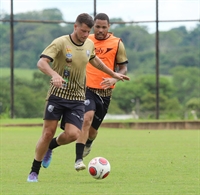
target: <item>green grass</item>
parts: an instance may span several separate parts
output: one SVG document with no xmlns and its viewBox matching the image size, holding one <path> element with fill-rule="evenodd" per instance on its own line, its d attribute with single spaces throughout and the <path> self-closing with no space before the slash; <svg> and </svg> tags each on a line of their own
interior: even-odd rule
<svg viewBox="0 0 200 195">
<path fill-rule="evenodd" d="M 30 80 L 32 80 L 33 76 L 33 73 L 40 70 L 36 69 L 27 69 L 15 68 L 14 71 L 14 75 L 18 78 L 24 78 Z M 10 76 L 10 68 L 0 68 L 0 77 L 6 77 Z"/>
<path fill-rule="evenodd" d="M 16 118 L 18 119 L 14 118 L 14 119 L 3 118 L 1 119 L 0 117 L 0 125 L 13 124 L 41 124 L 43 123 L 43 119 L 41 118 Z M 150 120 L 142 119 L 138 120 L 132 119 L 124 119 L 126 120 L 122 119 L 123 120 L 115 119 L 106 119 L 102 122 L 106 123 L 107 122 L 115 122 L 119 123 L 119 122 L 123 123 L 136 122 L 163 122 L 161 121 L 165 122 L 168 121 L 166 122 L 173 121 L 171 122 L 176 121 L 184 121 L 182 120 L 152 120 L 154 119 Z M 187 120 L 190 121 L 195 121 L 193 120 Z"/>
<path fill-rule="evenodd" d="M 111 165 L 111 172 L 109 176 L 103 180 L 96 180 L 91 177 L 86 170 L 81 172 L 74 171 L 75 147 L 74 143 L 55 149 L 51 165 L 48 169 L 41 168 L 38 183 L 27 183 L 26 181 L 31 165 L 33 159 L 36 142 L 41 134 L 41 127 L 0 127 L 1 132 L 0 147 L 1 152 L 0 160 L 1 168 L 0 195 L 85 195 L 154 195 L 200 195 L 200 130 L 153 130 L 107 129 L 103 128 L 99 130 L 99 134 L 97 139 L 94 143 L 91 153 L 84 161 L 87 164 L 94 156 L 102 156 L 108 159 Z M 58 128 L 57 134 L 61 132 Z"/>
<path fill-rule="evenodd" d="M 43 123 L 43 119 L 41 118 L 19 118 L 17 119 L 1 119 L 0 121 L 0 125 L 11 124 L 38 124 Z"/>
</svg>

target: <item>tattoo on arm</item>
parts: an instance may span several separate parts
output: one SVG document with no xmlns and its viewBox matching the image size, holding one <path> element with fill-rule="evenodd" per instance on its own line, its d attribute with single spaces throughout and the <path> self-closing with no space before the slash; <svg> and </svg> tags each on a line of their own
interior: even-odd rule
<svg viewBox="0 0 200 195">
<path fill-rule="evenodd" d="M 100 63 L 95 67 L 98 68 L 99 70 L 103 70 L 103 65 L 104 64 Z"/>
</svg>

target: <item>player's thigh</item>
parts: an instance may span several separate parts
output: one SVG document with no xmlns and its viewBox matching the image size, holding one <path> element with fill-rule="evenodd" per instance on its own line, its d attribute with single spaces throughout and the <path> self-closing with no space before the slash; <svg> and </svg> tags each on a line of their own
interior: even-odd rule
<svg viewBox="0 0 200 195">
<path fill-rule="evenodd" d="M 93 119 L 95 112 L 94 110 L 90 110 L 86 112 L 85 111 L 84 118 L 84 122 L 86 122 L 89 123 L 87 122 L 91 123 Z"/>
<path fill-rule="evenodd" d="M 51 139 L 54 135 L 56 131 L 58 123 L 58 120 L 44 120 L 43 129 L 43 133 L 42 131 L 43 136 L 50 137 Z"/>
<path fill-rule="evenodd" d="M 65 127 L 64 130 L 67 135 L 71 137 L 73 137 L 71 136 L 75 137 L 73 136 L 78 137 L 80 133 L 80 129 L 75 125 L 71 123 L 65 123 Z"/>
</svg>

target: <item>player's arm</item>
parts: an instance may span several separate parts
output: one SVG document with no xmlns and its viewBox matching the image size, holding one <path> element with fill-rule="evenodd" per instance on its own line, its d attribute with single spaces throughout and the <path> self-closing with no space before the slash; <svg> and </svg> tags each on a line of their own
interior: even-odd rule
<svg viewBox="0 0 200 195">
<path fill-rule="evenodd" d="M 65 82 L 65 80 L 56 72 L 51 68 L 49 64 L 52 61 L 49 58 L 45 57 L 41 57 L 38 62 L 37 65 L 38 69 L 45 74 L 52 77 L 52 79 L 51 79 L 54 86 L 58 87 L 62 87 L 63 82 Z"/>
<path fill-rule="evenodd" d="M 115 67 L 115 71 L 121 74 L 126 75 L 127 73 L 127 67 L 128 61 L 125 48 L 123 43 L 124 42 L 120 41 L 118 51 L 116 57 L 116 62 L 117 62 Z M 101 84 L 102 88 L 106 89 L 107 88 L 111 87 L 112 86 L 118 81 L 119 81 L 119 79 L 113 78 L 103 78 L 103 80 Z"/>
<path fill-rule="evenodd" d="M 103 80 L 100 85 L 101 85 L 103 89 L 107 89 L 116 84 L 119 79 L 115 78 L 111 77 L 113 78 L 103 78 Z M 121 64 L 118 69 L 117 72 L 121 74 L 126 75 L 127 71 L 127 67 L 126 62 L 125 64 Z"/>
<path fill-rule="evenodd" d="M 109 68 L 96 56 L 94 58 L 90 60 L 90 63 L 96 68 L 104 72 L 112 77 L 123 81 L 124 80 L 129 80 L 129 77 L 120 73 L 117 73 L 113 71 Z"/>
<path fill-rule="evenodd" d="M 127 67 L 128 61 L 125 48 L 123 43 L 124 42 L 120 41 L 117 54 L 116 57 L 116 71 L 122 74 L 126 75 L 127 73 Z"/>
</svg>

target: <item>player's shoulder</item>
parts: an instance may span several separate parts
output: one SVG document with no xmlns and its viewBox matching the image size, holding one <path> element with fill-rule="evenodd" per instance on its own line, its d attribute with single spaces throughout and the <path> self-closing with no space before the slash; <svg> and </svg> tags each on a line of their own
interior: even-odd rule
<svg viewBox="0 0 200 195">
<path fill-rule="evenodd" d="M 69 36 L 70 35 L 65 35 L 55 38 L 53 42 L 62 43 L 64 43 L 66 40 L 70 39 Z"/>
<path fill-rule="evenodd" d="M 85 42 L 87 44 L 92 44 L 93 46 L 94 42 L 89 38 L 91 37 L 88 37 Z"/>
<path fill-rule="evenodd" d="M 115 36 L 113 32 L 108 32 L 109 37 L 113 38 L 117 38 L 119 37 Z"/>
<path fill-rule="evenodd" d="M 111 32 L 107 33 L 109 34 L 109 39 L 115 40 L 118 41 L 122 40 L 121 39 L 121 38 L 114 35 L 115 34 Z"/>
</svg>

